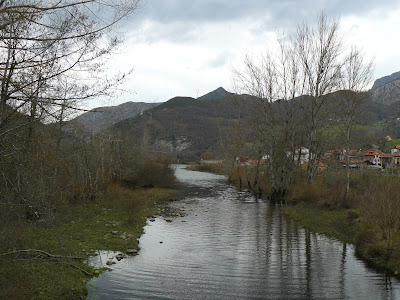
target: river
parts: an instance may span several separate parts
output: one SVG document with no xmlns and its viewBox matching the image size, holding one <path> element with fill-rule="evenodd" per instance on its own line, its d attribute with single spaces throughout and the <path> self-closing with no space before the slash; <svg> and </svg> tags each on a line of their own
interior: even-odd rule
<svg viewBox="0 0 400 300">
<path fill-rule="evenodd" d="M 400 299 L 400 282 L 396 279 L 368 268 L 365 263 L 357 258 L 353 246 L 319 234 L 309 232 L 283 215 L 279 207 L 266 200 L 258 200 L 247 193 L 239 192 L 227 183 L 226 177 L 212 174 L 185 170 L 182 166 L 177 166 L 176 175 L 181 185 L 179 200 L 171 203 L 174 208 L 186 211 L 184 217 L 175 217 L 173 222 L 168 222 L 162 217 L 158 217 L 154 223 L 149 221 L 140 240 L 141 249 L 138 256 L 125 258 L 112 267 L 113 271 L 104 273 L 88 282 L 89 293 L 88 299 Z M 90 262 L 101 266 L 116 253 L 102 251 Z"/>
</svg>

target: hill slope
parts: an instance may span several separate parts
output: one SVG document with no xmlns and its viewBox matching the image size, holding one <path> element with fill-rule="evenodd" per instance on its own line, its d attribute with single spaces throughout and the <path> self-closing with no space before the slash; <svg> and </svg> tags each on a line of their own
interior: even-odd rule
<svg viewBox="0 0 400 300">
<path fill-rule="evenodd" d="M 240 117 L 244 117 L 248 112 L 248 101 L 239 100 L 235 95 L 229 93 L 224 90 L 226 94 L 220 89 L 217 90 L 197 99 L 186 97 L 175 97 L 164 103 L 147 111 L 142 115 L 124 120 L 114 125 L 112 129 L 115 133 L 133 137 L 142 144 L 145 144 L 150 151 L 171 152 L 177 153 L 179 158 L 188 159 L 198 159 L 202 153 L 209 151 L 213 152 L 226 142 L 226 135 Z"/>
<path fill-rule="evenodd" d="M 127 102 L 116 106 L 102 107 L 96 108 L 77 117 L 70 121 L 73 126 L 77 126 L 83 130 L 87 132 L 93 133 L 97 133 L 104 130 L 109 127 L 125 119 L 137 116 L 145 111 L 160 104 L 158 103 L 128 102 Z"/>
<path fill-rule="evenodd" d="M 375 81 L 373 86 L 372 89 L 378 88 L 387 84 L 393 81 L 400 79 L 400 72 L 396 72 L 390 75 L 386 76 L 380 78 Z"/>
<path fill-rule="evenodd" d="M 372 89 L 371 91 L 372 95 L 373 101 L 378 103 L 382 103 L 386 105 L 390 105 L 398 101 L 400 101 L 400 78 L 389 82 L 385 84 Z"/>
</svg>

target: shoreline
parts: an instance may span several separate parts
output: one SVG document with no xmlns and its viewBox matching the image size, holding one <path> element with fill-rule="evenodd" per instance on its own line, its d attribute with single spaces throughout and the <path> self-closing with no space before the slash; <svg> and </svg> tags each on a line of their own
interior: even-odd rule
<svg viewBox="0 0 400 300">
<path fill-rule="evenodd" d="M 9 253 L 0 257 L 0 298 L 5 299 L 86 299 L 88 291 L 86 285 L 89 280 L 108 268 L 97 269 L 88 265 L 87 261 L 90 256 L 96 255 L 95 251 L 107 249 L 113 251 L 119 251 L 125 254 L 129 248 L 139 251 L 138 239 L 143 233 L 143 229 L 147 222 L 147 218 L 158 214 L 162 214 L 160 206 L 169 201 L 175 200 L 176 190 L 163 188 L 133 190 L 119 186 L 115 186 L 108 189 L 106 193 L 94 201 L 76 205 L 67 205 L 64 212 L 67 216 L 51 225 L 46 225 L 41 223 L 25 224 L 18 229 L 21 241 L 16 253 Z M 39 251 L 42 251 L 52 256 L 42 255 Z M 33 249 L 37 251 L 24 251 L 28 249 Z"/>
<path fill-rule="evenodd" d="M 396 277 L 400 280 L 400 235 L 396 233 L 393 249 L 389 252 L 385 249 L 384 242 L 377 237 L 376 229 L 369 225 L 360 207 L 347 208 L 339 207 L 325 207 L 320 205 L 325 201 L 315 202 L 310 199 L 305 199 L 297 201 L 291 201 L 287 199 L 281 199 L 286 203 L 282 213 L 296 222 L 313 232 L 324 234 L 355 246 L 357 256 L 374 269 Z M 229 182 L 238 188 L 237 176 L 231 176 L 224 165 L 220 164 L 207 164 L 202 162 L 195 164 L 191 164 L 189 169 L 204 172 L 208 172 L 227 175 Z"/>
<path fill-rule="evenodd" d="M 389 256 L 383 252 L 382 244 L 370 237 L 371 232 L 369 232 L 362 227 L 360 218 L 353 209 L 330 210 L 316 207 L 307 207 L 307 205 L 295 205 L 289 204 L 283 209 L 283 213 L 288 217 L 301 225 L 305 228 L 313 232 L 320 233 L 347 243 L 354 245 L 356 255 L 370 267 L 378 271 L 400 279 L 400 253 L 395 248 Z"/>
</svg>

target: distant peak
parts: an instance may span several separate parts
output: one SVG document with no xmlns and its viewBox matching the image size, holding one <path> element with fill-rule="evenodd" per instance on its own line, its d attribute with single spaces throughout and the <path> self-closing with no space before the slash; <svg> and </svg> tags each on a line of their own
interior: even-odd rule
<svg viewBox="0 0 400 300">
<path fill-rule="evenodd" d="M 223 87 L 220 87 L 215 90 L 200 97 L 197 99 L 212 99 L 223 98 L 229 95 L 230 95 L 230 93 L 226 91 Z"/>
<path fill-rule="evenodd" d="M 382 77 L 378 79 L 374 82 L 374 84 L 372 88 L 373 89 L 383 86 L 393 81 L 400 79 L 400 72 L 396 72 L 392 74 L 391 75 Z"/>
</svg>

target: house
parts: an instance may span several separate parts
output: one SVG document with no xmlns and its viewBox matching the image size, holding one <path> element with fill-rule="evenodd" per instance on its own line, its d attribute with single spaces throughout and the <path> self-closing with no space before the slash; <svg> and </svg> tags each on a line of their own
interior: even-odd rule
<svg viewBox="0 0 400 300">
<path fill-rule="evenodd" d="M 399 168 L 400 168 L 400 151 L 396 151 L 398 152 L 392 153 L 393 157 L 392 167 Z"/>
<path fill-rule="evenodd" d="M 382 166 L 382 154 L 384 154 L 381 150 L 377 149 L 368 149 L 364 154 L 365 159 L 369 165 Z"/>
<path fill-rule="evenodd" d="M 380 150 L 376 149 L 369 149 L 364 153 L 365 159 L 369 165 L 374 166 L 376 166 L 384 168 L 389 168 L 393 167 L 394 164 L 395 166 L 395 154 L 392 153 L 398 153 L 394 151 L 391 151 L 391 153 L 384 153 Z M 396 164 L 399 159 L 400 155 L 396 157 Z"/>
<path fill-rule="evenodd" d="M 295 163 L 300 162 L 301 165 L 309 161 L 310 157 L 310 153 L 309 149 L 304 147 L 301 147 L 296 149 L 293 157 Z M 290 151 L 286 153 L 287 157 L 291 157 L 293 155 L 291 151 Z"/>
<path fill-rule="evenodd" d="M 330 150 L 326 152 L 324 156 L 327 158 L 332 158 L 338 161 L 344 161 L 346 158 L 346 150 L 344 149 L 337 149 L 335 150 Z"/>
<path fill-rule="evenodd" d="M 382 167 L 386 169 L 387 168 L 391 168 L 393 165 L 394 155 L 392 154 L 383 153 L 381 156 L 381 161 Z"/>
<path fill-rule="evenodd" d="M 362 159 L 350 159 L 349 164 L 350 169 L 358 169 L 363 167 L 363 165 L 365 165 L 367 161 Z M 343 167 L 347 167 L 346 163 L 345 165 L 344 163 Z"/>
<path fill-rule="evenodd" d="M 243 165 L 248 162 L 248 157 L 240 156 L 242 157 L 236 157 L 236 161 L 241 165 Z"/>
<path fill-rule="evenodd" d="M 400 145 L 395 145 L 391 150 L 391 154 L 393 154 L 393 155 L 397 153 L 400 153 Z"/>
</svg>

